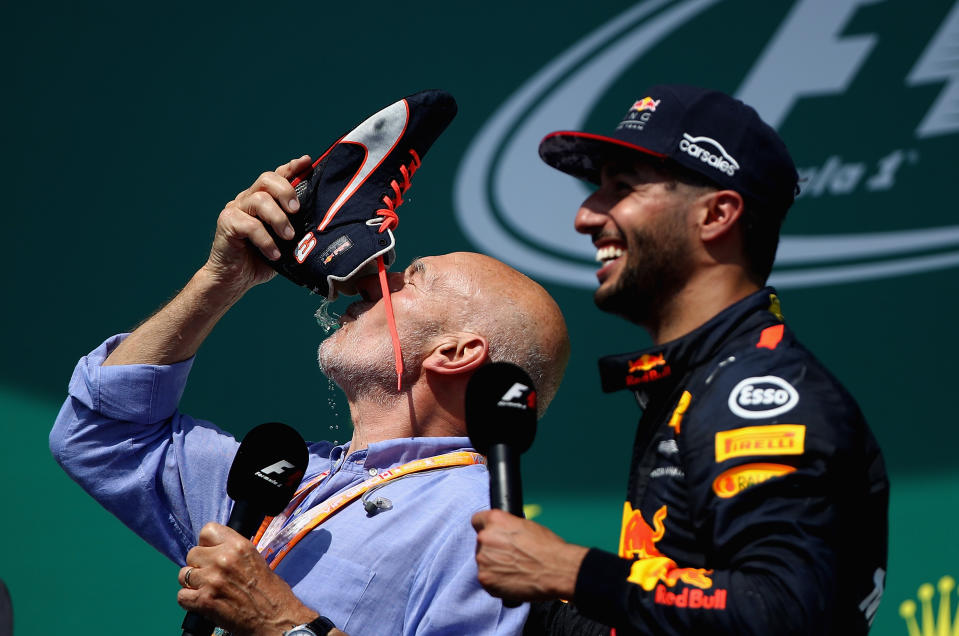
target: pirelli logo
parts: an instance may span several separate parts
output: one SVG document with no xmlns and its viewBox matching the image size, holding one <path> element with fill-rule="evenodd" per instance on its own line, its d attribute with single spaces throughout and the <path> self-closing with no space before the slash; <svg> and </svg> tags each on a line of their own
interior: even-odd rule
<svg viewBox="0 0 959 636">
<path fill-rule="evenodd" d="M 754 456 L 789 455 L 800 455 L 804 453 L 805 425 L 793 424 L 746 427 L 717 433 L 715 439 L 715 454 L 717 463 L 732 458 Z"/>
</svg>

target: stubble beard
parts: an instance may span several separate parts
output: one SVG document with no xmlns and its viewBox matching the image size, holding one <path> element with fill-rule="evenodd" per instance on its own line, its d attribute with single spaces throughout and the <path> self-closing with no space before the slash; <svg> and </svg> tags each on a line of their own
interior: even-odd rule
<svg viewBox="0 0 959 636">
<path fill-rule="evenodd" d="M 366 400 L 385 405 L 393 403 L 401 394 L 397 389 L 397 381 L 392 341 L 387 331 L 363 337 L 363 330 L 348 327 L 340 329 L 321 343 L 317 356 L 320 370 L 343 390 L 350 401 Z M 420 326 L 411 333 L 402 333 L 401 346 L 404 364 L 403 389 L 409 387 L 419 374 L 419 369 L 423 361 L 423 352 L 429 331 Z"/>
<path fill-rule="evenodd" d="M 664 310 L 683 287 L 691 274 L 692 266 L 679 217 L 665 222 L 661 227 L 633 231 L 627 239 L 627 259 L 617 279 L 609 288 L 600 287 L 594 294 L 594 303 L 603 311 L 620 316 L 634 323 L 650 328 L 657 327 L 662 318 Z"/>
</svg>

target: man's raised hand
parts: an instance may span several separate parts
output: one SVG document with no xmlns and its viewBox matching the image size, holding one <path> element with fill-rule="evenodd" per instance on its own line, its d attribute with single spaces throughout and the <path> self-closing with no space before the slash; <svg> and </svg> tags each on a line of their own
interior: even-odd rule
<svg viewBox="0 0 959 636">
<path fill-rule="evenodd" d="M 280 257 L 279 249 L 263 224 L 268 224 L 279 237 L 293 238 L 293 231 L 286 214 L 294 214 L 300 209 L 296 194 L 290 180 L 311 165 L 311 157 L 305 155 L 271 171 L 262 173 L 251 186 L 238 194 L 220 213 L 209 258 L 204 268 L 214 280 L 241 293 L 256 285 L 270 280 L 276 272 L 255 252 L 259 251 L 266 259 L 275 260 Z"/>
</svg>

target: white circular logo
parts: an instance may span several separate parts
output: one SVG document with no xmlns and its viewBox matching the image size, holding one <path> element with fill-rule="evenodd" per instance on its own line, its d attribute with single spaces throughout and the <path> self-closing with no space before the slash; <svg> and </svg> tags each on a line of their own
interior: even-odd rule
<svg viewBox="0 0 959 636">
<path fill-rule="evenodd" d="M 728 406 L 733 413 L 740 417 L 748 419 L 761 419 L 773 417 L 787 412 L 796 406 L 799 401 L 799 395 L 795 388 L 788 382 L 776 376 L 763 376 L 746 378 L 737 384 L 730 393 L 728 400 Z"/>
<path fill-rule="evenodd" d="M 912 192 L 920 192 L 932 202 L 948 194 L 942 166 L 954 165 L 942 137 L 959 133 L 959 119 L 953 116 L 959 102 L 959 63 L 951 48 L 959 38 L 959 1 L 946 10 L 935 8 L 944 16 L 935 31 L 916 34 L 905 48 L 899 34 L 903 8 L 882 3 L 888 20 L 872 33 L 849 25 L 861 10 L 875 11 L 876 0 L 796 0 L 777 26 L 766 32 L 752 31 L 756 53 L 734 95 L 756 108 L 768 124 L 780 129 L 795 111 L 804 125 L 795 142 L 802 147 L 807 137 L 819 140 L 813 149 L 797 159 L 803 193 L 789 217 L 805 221 L 810 209 L 823 216 L 810 222 L 816 233 L 784 234 L 770 283 L 782 288 L 824 285 L 921 272 L 959 265 L 959 228 L 938 204 L 924 206 Z M 573 213 L 589 192 L 586 185 L 544 164 L 537 156 L 538 143 L 548 132 L 585 128 L 584 123 L 621 76 L 638 68 L 644 74 L 643 59 L 664 42 L 677 47 L 688 41 L 688 31 L 705 23 L 699 19 L 710 10 L 708 30 L 742 7 L 714 0 L 645 0 L 607 22 L 550 62 L 509 97 L 479 131 L 460 164 L 454 189 L 455 211 L 466 236 L 475 246 L 542 280 L 589 288 L 596 287 L 594 249 L 589 240 L 573 231 Z M 857 125 L 832 112 L 842 100 L 854 99 L 859 113 L 883 113 L 879 126 L 863 123 L 864 129 L 838 142 L 835 132 Z M 882 76 L 882 84 L 856 88 L 853 83 L 866 84 L 893 48 L 896 59 L 908 59 L 907 75 Z M 684 48 L 702 66 L 722 72 L 743 72 L 697 43 Z M 826 114 L 814 118 L 801 109 L 812 104 Z M 833 208 L 849 214 L 844 219 L 829 218 Z M 913 183 L 927 173 L 933 175 L 921 184 Z"/>
</svg>

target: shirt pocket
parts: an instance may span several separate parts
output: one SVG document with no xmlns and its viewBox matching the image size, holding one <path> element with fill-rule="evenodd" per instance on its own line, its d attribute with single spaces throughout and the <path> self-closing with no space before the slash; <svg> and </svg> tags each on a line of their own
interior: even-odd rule
<svg viewBox="0 0 959 636">
<path fill-rule="evenodd" d="M 328 618 L 339 628 L 348 632 L 351 620 L 358 605 L 374 579 L 375 571 L 368 567 L 327 553 L 322 555 L 315 562 L 305 558 L 306 564 L 301 561 L 289 572 L 283 572 L 282 577 L 291 583 L 291 575 L 300 579 L 292 587 L 294 594 L 306 605 Z M 292 552 L 284 561 L 296 558 L 296 554 Z"/>
</svg>

